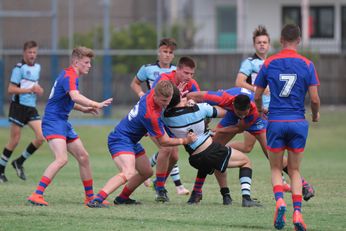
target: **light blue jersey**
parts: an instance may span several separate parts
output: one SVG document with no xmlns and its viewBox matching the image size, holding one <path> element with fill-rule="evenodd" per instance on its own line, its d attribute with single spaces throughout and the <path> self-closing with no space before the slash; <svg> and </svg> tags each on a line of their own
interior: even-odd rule
<svg viewBox="0 0 346 231">
<path fill-rule="evenodd" d="M 204 118 L 213 118 L 217 116 L 217 112 L 215 108 L 210 105 L 206 103 L 201 103 L 191 107 L 180 107 L 172 108 L 167 110 L 163 113 L 162 120 L 171 133 L 173 133 L 175 137 L 181 138 L 185 138 L 190 131 L 193 131 L 197 136 L 197 140 L 190 144 L 184 146 L 190 153 L 197 149 L 201 145 L 210 137 L 210 132 L 206 130 Z"/>
<path fill-rule="evenodd" d="M 171 64 L 169 68 L 162 68 L 160 67 L 158 62 L 157 62 L 153 64 L 147 64 L 142 66 L 139 70 L 136 76 L 139 81 L 147 83 L 148 89 L 151 89 L 153 82 L 163 73 L 169 73 L 175 70 L 176 70 L 176 66 Z"/>
<path fill-rule="evenodd" d="M 253 56 L 248 58 L 243 61 L 240 67 L 239 72 L 239 73 L 243 73 L 247 78 L 246 82 L 252 85 L 253 85 L 258 74 L 264 62 L 264 60 L 262 59 L 255 53 Z M 263 95 L 262 98 L 263 107 L 266 108 L 268 108 L 269 107 L 270 97 L 269 95 Z"/>
<path fill-rule="evenodd" d="M 28 65 L 23 61 L 19 63 L 13 68 L 10 81 L 11 83 L 16 85 L 21 88 L 28 89 L 33 87 L 39 80 L 41 67 L 40 65 L 36 63 L 32 66 Z M 12 101 L 15 102 L 19 103 L 19 104 L 31 107 L 36 107 L 36 101 L 37 97 L 36 94 L 32 93 L 28 93 L 26 94 L 20 94 L 16 95 L 16 94 L 12 96 Z"/>
</svg>

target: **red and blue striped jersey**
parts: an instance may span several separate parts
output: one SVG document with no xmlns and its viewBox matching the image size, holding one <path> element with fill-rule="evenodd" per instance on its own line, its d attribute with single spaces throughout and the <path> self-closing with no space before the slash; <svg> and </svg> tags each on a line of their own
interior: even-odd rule
<svg viewBox="0 0 346 231">
<path fill-rule="evenodd" d="M 58 119 L 62 119 L 67 120 L 70 112 L 74 108 L 74 103 L 70 97 L 69 92 L 73 90 L 78 90 L 79 77 L 73 68 L 74 67 L 70 67 L 63 70 L 59 75 L 56 80 L 52 89 L 46 106 L 44 115 L 45 119 L 54 120 Z"/>
<path fill-rule="evenodd" d="M 211 105 L 216 105 L 221 107 L 228 111 L 228 113 L 230 113 L 235 117 L 237 117 L 235 113 L 235 110 L 233 104 L 234 100 L 237 95 L 243 94 L 249 96 L 249 97 L 251 101 L 249 114 L 245 117 L 243 122 L 248 125 L 252 124 L 258 119 L 259 115 L 257 108 L 254 102 L 254 93 L 248 89 L 236 87 L 237 88 L 232 88 L 222 91 L 208 91 L 203 97 L 203 101 L 204 101 Z"/>
<path fill-rule="evenodd" d="M 172 82 L 173 84 L 177 85 L 176 80 L 175 82 L 175 77 L 176 71 L 172 71 L 171 73 L 164 73 L 159 76 L 155 81 L 153 84 L 153 89 L 159 81 L 168 80 Z M 186 91 L 191 92 L 200 91 L 200 88 L 196 80 L 192 79 L 186 84 L 186 85 L 183 90 L 183 92 Z"/>
<path fill-rule="evenodd" d="M 282 51 L 268 58 L 264 63 L 255 81 L 255 85 L 264 89 L 268 84 L 269 86 L 271 94 L 271 100 L 269 106 L 268 120 L 299 120 L 305 118 L 305 108 L 304 106 L 305 96 L 308 90 L 309 86 L 319 85 L 319 79 L 313 63 L 305 57 L 298 54 L 295 50 L 287 49 L 283 49 Z"/>
<path fill-rule="evenodd" d="M 118 134 L 123 135 L 129 138 L 133 143 L 137 143 L 145 134 L 149 133 L 150 136 L 156 137 L 160 137 L 165 134 L 164 125 L 161 120 L 161 116 L 163 109 L 157 105 L 154 101 L 154 91 L 151 90 L 141 97 L 139 101 L 134 107 L 128 114 L 125 118 L 123 118 L 120 122 L 110 134 L 109 136 L 111 139 L 113 135 Z"/>
</svg>

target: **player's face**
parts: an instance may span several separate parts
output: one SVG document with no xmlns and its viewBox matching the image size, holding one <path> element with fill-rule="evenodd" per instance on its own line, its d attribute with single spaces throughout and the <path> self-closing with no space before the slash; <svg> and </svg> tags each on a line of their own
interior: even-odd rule
<svg viewBox="0 0 346 231">
<path fill-rule="evenodd" d="M 84 57 L 80 59 L 77 59 L 76 62 L 76 66 L 78 70 L 78 73 L 81 75 L 88 74 L 89 71 L 91 67 L 91 59 L 88 57 Z"/>
<path fill-rule="evenodd" d="M 183 67 L 178 67 L 176 71 L 177 84 L 184 83 L 186 83 L 190 81 L 193 77 L 195 72 L 194 68 L 191 68 L 187 66 L 181 66 Z"/>
<path fill-rule="evenodd" d="M 240 110 L 234 109 L 235 114 L 241 119 L 243 119 L 249 114 L 250 110 L 251 109 L 244 110 Z"/>
<path fill-rule="evenodd" d="M 157 94 L 154 95 L 154 100 L 157 105 L 163 108 L 166 108 L 169 104 L 172 98 L 172 96 L 166 97 L 167 96 L 163 96 L 159 94 L 155 95 Z"/>
<path fill-rule="evenodd" d="M 160 63 L 166 66 L 170 65 L 172 62 L 174 58 L 174 50 L 167 46 L 163 45 L 164 46 L 159 47 L 158 54 L 158 59 Z"/>
<path fill-rule="evenodd" d="M 267 54 L 269 50 L 270 45 L 268 36 L 264 35 L 260 35 L 262 36 L 257 36 L 255 39 L 254 47 L 256 51 L 257 54 L 263 55 L 267 55 Z"/>
<path fill-rule="evenodd" d="M 37 47 L 33 47 L 33 48 L 26 49 L 23 54 L 23 58 L 25 62 L 26 63 L 30 65 L 33 65 L 36 59 L 37 55 L 37 49 L 38 49 Z"/>
</svg>

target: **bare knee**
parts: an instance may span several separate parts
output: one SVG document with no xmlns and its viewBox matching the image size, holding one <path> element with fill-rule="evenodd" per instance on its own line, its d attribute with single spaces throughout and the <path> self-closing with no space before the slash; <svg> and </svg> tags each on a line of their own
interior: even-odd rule
<svg viewBox="0 0 346 231">
<path fill-rule="evenodd" d="M 134 169 L 124 169 L 122 172 L 125 176 L 127 180 L 131 179 L 133 177 L 137 174 L 137 171 Z"/>
<path fill-rule="evenodd" d="M 58 158 L 60 159 L 56 159 L 55 161 L 58 167 L 58 168 L 62 168 L 63 167 L 68 163 L 68 159 L 66 158 Z"/>
<path fill-rule="evenodd" d="M 84 165 L 89 164 L 89 154 L 85 151 L 81 152 L 78 154 L 78 160 L 81 165 Z"/>
<path fill-rule="evenodd" d="M 254 146 L 252 145 L 245 145 L 244 148 L 243 152 L 246 153 L 250 153 L 253 149 Z"/>
<path fill-rule="evenodd" d="M 36 138 L 33 142 L 33 143 L 36 148 L 38 148 L 43 144 L 45 140 L 44 137 L 38 137 L 40 138 Z"/>
</svg>

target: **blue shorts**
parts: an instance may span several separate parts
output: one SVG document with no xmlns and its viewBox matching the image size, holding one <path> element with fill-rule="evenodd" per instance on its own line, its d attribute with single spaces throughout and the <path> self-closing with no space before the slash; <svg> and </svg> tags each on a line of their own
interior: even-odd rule
<svg viewBox="0 0 346 231">
<path fill-rule="evenodd" d="M 137 158 L 145 154 L 145 150 L 139 142 L 135 143 L 132 142 L 131 139 L 123 135 L 119 134 L 115 132 L 112 132 L 108 137 L 108 148 L 112 158 L 114 158 L 120 155 L 131 154 L 135 155 L 136 159 Z"/>
<path fill-rule="evenodd" d="M 246 131 L 247 131 L 253 135 L 262 133 L 266 131 L 267 124 L 267 120 L 265 120 L 259 117 Z M 219 122 L 218 127 L 222 127 L 233 126 L 237 125 L 239 121 L 239 118 L 232 112 L 227 112 L 224 118 Z"/>
<path fill-rule="evenodd" d="M 267 128 L 267 149 L 272 152 L 280 152 L 286 149 L 290 151 L 298 153 L 303 152 L 305 147 L 308 134 L 309 123 L 305 119 L 300 121 L 296 121 L 282 122 L 277 121 L 273 122 L 269 121 Z"/>
<path fill-rule="evenodd" d="M 42 124 L 42 131 L 44 136 L 46 140 L 49 140 L 57 138 L 65 139 L 68 142 L 72 142 L 77 139 L 79 138 L 77 133 L 74 130 L 71 124 L 66 120 L 48 120 L 43 117 Z"/>
</svg>

